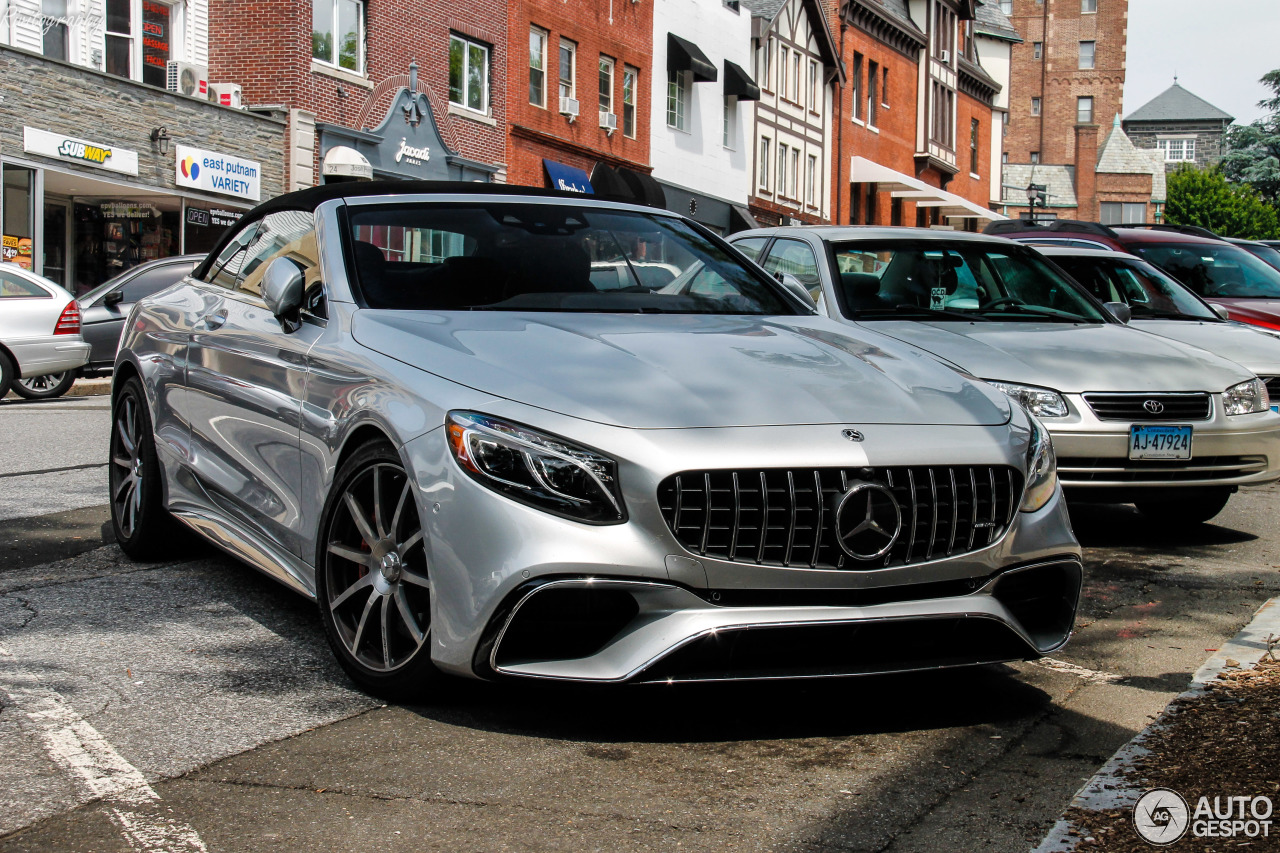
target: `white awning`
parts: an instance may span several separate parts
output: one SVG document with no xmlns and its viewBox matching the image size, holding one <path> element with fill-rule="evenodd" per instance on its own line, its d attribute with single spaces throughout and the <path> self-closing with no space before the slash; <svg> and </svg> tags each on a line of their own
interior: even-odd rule
<svg viewBox="0 0 1280 853">
<path fill-rule="evenodd" d="M 850 183 L 877 183 L 881 191 L 889 191 L 893 197 L 914 201 L 918 207 L 941 207 L 941 216 L 948 219 L 976 218 L 990 220 L 1003 220 L 1008 218 L 960 196 L 932 186 L 914 177 L 902 173 L 857 155 L 851 158 Z"/>
</svg>

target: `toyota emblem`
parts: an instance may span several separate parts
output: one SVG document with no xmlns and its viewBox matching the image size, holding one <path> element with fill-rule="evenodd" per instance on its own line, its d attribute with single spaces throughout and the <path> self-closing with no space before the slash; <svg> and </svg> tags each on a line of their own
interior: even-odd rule
<svg viewBox="0 0 1280 853">
<path fill-rule="evenodd" d="M 851 441 L 858 442 L 862 442 L 865 437 L 863 433 L 855 429 L 844 429 L 842 432 L 843 437 Z"/>
<path fill-rule="evenodd" d="M 1147 400 L 1143 403 L 1143 407 L 1149 414 L 1158 415 L 1164 411 L 1164 404 L 1157 400 L 1152 399 L 1151 400 Z"/>
<path fill-rule="evenodd" d="M 836 509 L 835 524 L 838 543 L 844 552 L 855 559 L 872 560 L 886 555 L 898 540 L 902 525 L 902 514 L 898 501 L 889 489 L 876 483 L 855 482 L 841 498 Z"/>
</svg>

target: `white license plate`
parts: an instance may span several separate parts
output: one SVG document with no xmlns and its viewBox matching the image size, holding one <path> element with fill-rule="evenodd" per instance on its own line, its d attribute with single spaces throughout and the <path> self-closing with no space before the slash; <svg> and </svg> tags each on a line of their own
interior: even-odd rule
<svg viewBox="0 0 1280 853">
<path fill-rule="evenodd" d="M 1129 458 L 1134 460 L 1145 459 L 1190 459 L 1193 430 L 1192 426 L 1138 425 L 1131 425 L 1129 445 Z"/>
</svg>

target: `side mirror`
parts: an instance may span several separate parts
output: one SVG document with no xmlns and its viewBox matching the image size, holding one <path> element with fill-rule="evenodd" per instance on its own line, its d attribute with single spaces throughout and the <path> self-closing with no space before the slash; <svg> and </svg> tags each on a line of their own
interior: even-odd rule
<svg viewBox="0 0 1280 853">
<path fill-rule="evenodd" d="M 805 304 L 810 306 L 814 305 L 814 300 L 808 289 L 798 278 L 793 275 L 786 273 L 778 275 L 778 279 L 783 286 L 794 295 L 801 299 Z"/>
<path fill-rule="evenodd" d="M 121 288 L 116 288 L 107 292 L 102 298 L 102 305 L 109 307 L 119 305 L 123 300 L 123 293 Z"/>
<path fill-rule="evenodd" d="M 1132 316 L 1132 312 L 1130 308 L 1126 303 L 1120 302 L 1105 302 L 1104 307 L 1115 319 L 1124 324 L 1130 323 Z"/>
<path fill-rule="evenodd" d="M 280 322 L 286 332 L 295 331 L 299 326 L 298 317 L 303 300 L 305 279 L 303 269 L 292 259 L 285 257 L 278 257 L 269 263 L 263 275 L 261 287 L 261 294 L 267 306 Z"/>
<path fill-rule="evenodd" d="M 1225 305 L 1215 303 L 1211 303 L 1211 308 L 1218 317 L 1224 320 L 1228 320 L 1232 319 L 1230 315 L 1229 310 Z"/>
</svg>

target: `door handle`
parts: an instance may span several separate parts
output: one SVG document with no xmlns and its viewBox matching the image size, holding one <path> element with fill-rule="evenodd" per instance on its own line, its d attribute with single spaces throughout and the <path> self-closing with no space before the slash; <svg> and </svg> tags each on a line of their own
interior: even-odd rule
<svg viewBox="0 0 1280 853">
<path fill-rule="evenodd" d="M 207 330 L 217 330 L 225 324 L 228 316 L 226 310 L 218 310 L 220 311 L 207 315 L 202 319 L 202 323 Z"/>
</svg>

